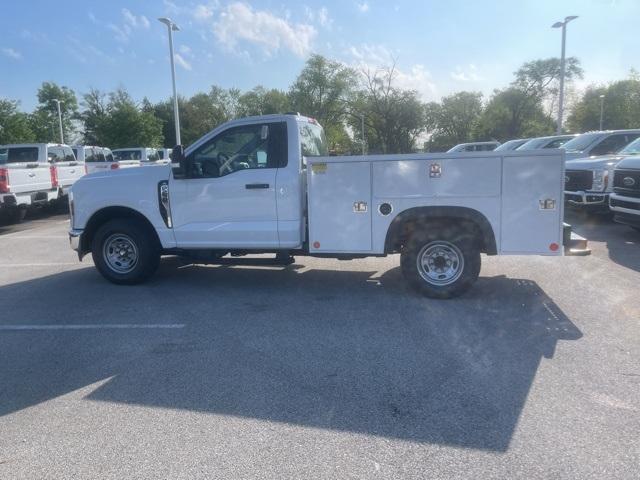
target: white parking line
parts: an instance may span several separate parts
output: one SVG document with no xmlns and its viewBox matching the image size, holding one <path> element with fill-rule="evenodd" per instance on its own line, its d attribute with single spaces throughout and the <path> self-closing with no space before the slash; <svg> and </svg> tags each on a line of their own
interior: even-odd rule
<svg viewBox="0 0 640 480">
<path fill-rule="evenodd" d="M 7 238 L 13 240 L 29 240 L 36 239 L 40 240 L 41 239 L 45 240 L 54 239 L 68 239 L 68 235 L 21 235 L 23 236 L 12 234 L 0 236 L 0 241 Z M 24 233 L 22 232 L 14 232 L 17 233 Z"/>
<path fill-rule="evenodd" d="M 38 330 L 88 330 L 111 329 L 180 329 L 185 327 L 185 324 L 65 324 L 59 325 L 53 324 L 55 325 L 0 325 L 0 331 L 15 331 Z"/>
<path fill-rule="evenodd" d="M 63 266 L 67 266 L 80 265 L 80 262 L 58 262 L 54 263 L 30 263 L 8 264 L 4 264 L 0 263 L 0 268 L 14 267 L 18 268 L 29 267 L 42 267 Z"/>
</svg>

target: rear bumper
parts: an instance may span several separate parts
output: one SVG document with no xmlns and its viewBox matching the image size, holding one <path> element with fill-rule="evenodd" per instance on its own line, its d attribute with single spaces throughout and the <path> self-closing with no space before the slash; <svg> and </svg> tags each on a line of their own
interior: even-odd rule
<svg viewBox="0 0 640 480">
<path fill-rule="evenodd" d="M 588 208 L 592 207 L 596 208 L 600 207 L 604 208 L 608 208 L 609 198 L 610 193 L 602 192 L 574 191 L 565 191 L 564 194 L 566 203 L 572 206 Z"/>
<path fill-rule="evenodd" d="M 563 240 L 564 254 L 567 256 L 583 256 L 590 255 L 591 251 L 588 247 L 588 240 L 572 231 L 572 226 L 564 222 L 563 227 Z"/>
<path fill-rule="evenodd" d="M 59 192 L 57 188 L 52 190 L 18 193 L 0 194 L 0 207 L 9 207 L 38 205 L 47 203 L 59 199 Z"/>
</svg>

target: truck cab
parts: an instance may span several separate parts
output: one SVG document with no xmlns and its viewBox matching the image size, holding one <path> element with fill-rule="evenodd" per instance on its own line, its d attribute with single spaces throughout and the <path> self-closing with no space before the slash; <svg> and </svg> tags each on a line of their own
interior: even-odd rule
<svg viewBox="0 0 640 480">
<path fill-rule="evenodd" d="M 73 186 L 70 202 L 71 220 L 70 241 L 80 258 L 90 252 L 99 271 L 113 283 L 129 284 L 144 281 L 155 271 L 162 254 L 180 255 L 196 263 L 228 263 L 241 256 L 274 252 L 276 261 L 290 262 L 294 256 L 313 256 L 349 259 L 400 253 L 402 270 L 411 285 L 426 296 L 448 298 L 465 292 L 477 278 L 480 268 L 480 254 L 532 254 L 556 256 L 577 246 L 571 243 L 563 223 L 562 180 L 564 169 L 563 151 L 458 153 L 329 157 L 323 129 L 314 119 L 297 115 L 269 115 L 235 120 L 220 126 L 184 150 L 180 146 L 173 150 L 173 165 L 123 170 L 83 178 Z"/>
<path fill-rule="evenodd" d="M 72 149 L 78 161 L 84 164 L 84 169 L 86 174 L 112 169 L 114 162 L 113 154 L 109 148 L 96 146 L 78 145 L 72 145 Z"/>
<path fill-rule="evenodd" d="M 57 144 L 47 144 L 47 160 L 55 170 L 55 175 L 58 187 L 58 196 L 62 197 L 66 196 L 69 188 L 80 178 L 85 174 L 85 166 L 84 162 L 77 159 L 71 147 L 67 145 Z"/>
<path fill-rule="evenodd" d="M 114 160 L 118 166 L 117 168 L 127 168 L 146 165 L 155 164 L 159 159 L 157 151 L 155 148 L 141 147 L 133 147 L 129 148 L 121 148 L 113 150 L 113 154 Z"/>
</svg>

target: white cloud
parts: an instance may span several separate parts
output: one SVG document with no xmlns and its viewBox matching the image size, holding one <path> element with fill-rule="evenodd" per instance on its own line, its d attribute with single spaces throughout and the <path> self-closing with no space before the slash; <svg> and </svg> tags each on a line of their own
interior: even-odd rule
<svg viewBox="0 0 640 480">
<path fill-rule="evenodd" d="M 475 82 L 483 80 L 483 79 L 478 73 L 476 65 L 472 64 L 467 65 L 467 68 L 463 68 L 457 65 L 455 71 L 450 74 L 451 78 L 458 81 L 465 82 Z"/>
<path fill-rule="evenodd" d="M 115 40 L 121 43 L 127 43 L 134 29 L 150 29 L 150 21 L 143 15 L 137 16 L 124 7 L 121 11 L 123 19 L 123 25 L 118 25 L 111 23 L 107 24 L 107 28 L 113 32 Z"/>
<path fill-rule="evenodd" d="M 191 48 L 186 45 L 182 44 L 183 45 L 180 45 L 178 49 L 180 53 L 184 55 L 184 56 L 191 57 L 193 56 Z"/>
<path fill-rule="evenodd" d="M 370 9 L 368 2 L 364 1 L 366 2 L 359 2 L 357 3 L 357 7 L 360 12 L 365 13 L 369 11 Z"/>
<path fill-rule="evenodd" d="M 178 53 L 175 53 L 174 56 L 175 63 L 182 67 L 183 68 L 188 71 L 192 71 L 192 67 L 190 63 L 183 57 Z"/>
<path fill-rule="evenodd" d="M 9 47 L 5 47 L 0 51 L 6 56 L 13 59 L 18 60 L 22 59 L 22 54 L 14 49 Z"/>
<path fill-rule="evenodd" d="M 436 100 L 437 96 L 437 89 L 430 73 L 423 64 L 414 64 L 407 68 L 401 68 L 396 62 L 396 56 L 392 50 L 383 45 L 376 45 L 365 44 L 358 46 L 351 46 L 346 50 L 346 54 L 350 59 L 349 64 L 356 69 L 364 72 L 368 71 L 373 73 L 382 68 L 388 68 L 395 64 L 394 73 L 394 80 L 393 84 L 398 88 L 417 91 L 424 101 Z"/>
<path fill-rule="evenodd" d="M 88 12 L 88 17 L 93 24 L 98 24 L 97 19 L 94 13 L 92 12 Z"/>
<path fill-rule="evenodd" d="M 133 14 L 128 9 L 124 8 L 121 10 L 124 20 L 125 24 L 127 24 L 133 28 L 140 28 L 147 29 L 150 27 L 150 23 L 148 19 L 143 15 L 137 16 Z"/>
<path fill-rule="evenodd" d="M 298 56 L 303 57 L 310 52 L 312 43 L 317 34 L 317 30 L 312 25 L 301 23 L 293 23 L 266 11 L 253 10 L 250 5 L 240 2 L 235 2 L 226 6 L 220 13 L 219 20 L 213 25 L 213 30 L 218 42 L 230 50 L 237 52 L 239 43 L 249 43 L 258 47 L 267 55 L 271 55 L 281 49 L 286 49 Z"/>
<path fill-rule="evenodd" d="M 193 11 L 192 15 L 196 20 L 201 21 L 205 21 L 210 20 L 213 16 L 215 7 L 210 5 L 198 4 Z"/>
<path fill-rule="evenodd" d="M 315 10 L 305 5 L 305 14 L 308 21 L 311 22 L 316 23 L 320 26 L 327 29 L 331 29 L 334 20 L 330 17 L 328 9 L 325 7 Z"/>
</svg>

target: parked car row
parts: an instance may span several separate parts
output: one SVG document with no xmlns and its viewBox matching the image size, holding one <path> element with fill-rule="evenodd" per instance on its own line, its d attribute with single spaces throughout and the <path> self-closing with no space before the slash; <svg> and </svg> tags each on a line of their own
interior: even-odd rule
<svg viewBox="0 0 640 480">
<path fill-rule="evenodd" d="M 171 162 L 166 148 L 162 150 L 163 160 L 156 148 L 125 148 L 112 151 L 108 148 L 97 146 L 35 143 L 33 144 L 13 144 L 0 146 L 0 213 L 11 222 L 21 222 L 29 208 L 39 206 L 63 206 L 67 204 L 67 197 L 70 187 L 85 174 L 147 165 L 164 164 Z"/>
</svg>

